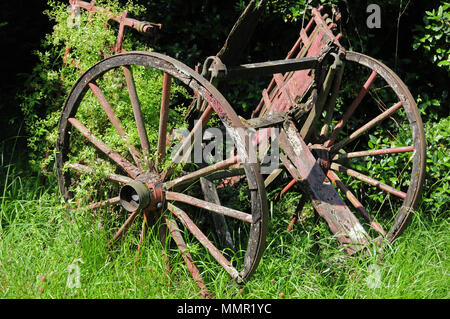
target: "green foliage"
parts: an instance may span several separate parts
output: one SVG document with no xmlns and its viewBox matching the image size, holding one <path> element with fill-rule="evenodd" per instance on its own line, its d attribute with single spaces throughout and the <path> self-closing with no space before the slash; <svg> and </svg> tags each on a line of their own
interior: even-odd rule
<svg viewBox="0 0 450 319">
<path fill-rule="evenodd" d="M 426 14 L 423 19 L 424 26 L 416 26 L 415 32 L 418 34 L 414 36 L 414 43 L 413 48 L 416 50 L 420 48 L 423 49 L 432 62 L 438 66 L 450 72 L 450 46 L 448 45 L 450 41 L 450 3 L 442 0 L 442 4 L 438 8 L 431 11 L 425 11 Z"/>
<path fill-rule="evenodd" d="M 435 92 L 434 96 L 430 96 L 427 92 L 423 92 L 418 96 L 416 101 L 420 111 L 422 117 L 423 117 L 434 122 L 439 121 L 440 117 L 444 114 L 445 115 L 445 111 L 449 112 L 445 108 L 445 101 L 448 97 L 448 91 L 442 91 L 439 97 L 438 92 Z M 430 83 L 429 86 L 433 87 Z M 444 112 L 440 112 L 442 109 Z"/>
<path fill-rule="evenodd" d="M 33 52 L 39 58 L 39 62 L 25 83 L 25 91 L 18 93 L 29 137 L 28 144 L 31 151 L 30 159 L 34 167 L 46 171 L 49 164 L 53 161 L 54 150 L 57 134 L 56 128 L 65 99 L 80 75 L 90 67 L 104 58 L 113 54 L 113 48 L 117 35 L 116 25 L 108 26 L 107 17 L 101 14 L 90 15 L 86 10 L 81 10 L 79 27 L 74 26 L 70 19 L 71 13 L 66 4 L 50 0 L 48 4 L 50 8 L 44 12 L 55 25 L 52 33 L 47 35 L 42 43 L 42 49 Z M 130 0 L 126 5 L 122 5 L 116 0 L 97 1 L 95 5 L 107 7 L 115 15 L 120 15 L 123 10 L 128 10 L 130 14 L 142 14 L 145 10 L 142 6 L 134 5 Z M 149 49 L 137 38 L 130 36 L 125 39 L 123 46 L 126 50 L 137 49 Z M 66 48 L 71 49 L 65 56 Z"/>
<path fill-rule="evenodd" d="M 339 0 L 285 0 L 283 1 L 268 1 L 268 6 L 271 11 L 276 14 L 281 14 L 285 22 L 292 22 L 301 21 L 306 14 L 306 18 L 311 18 L 311 9 L 319 7 L 321 5 L 326 5 L 337 4 Z"/>
<path fill-rule="evenodd" d="M 55 185 L 42 185 L 39 176 L 23 177 L 24 172 L 12 167 L 8 178 L 4 180 L 4 166 L 0 166 L 0 177 L 6 186 L 0 208 L 0 216 L 4 226 L 0 230 L 0 297 L 9 299 L 26 298 L 64 299 L 85 298 L 123 299 L 130 298 L 183 298 L 193 299 L 200 298 L 200 294 L 182 258 L 175 248 L 166 252 L 170 259 L 171 271 L 166 273 L 164 257 L 161 252 L 162 247 L 155 233 L 150 233 L 138 261 L 134 248 L 137 243 L 139 229 L 131 229 L 130 233 L 112 253 L 104 248 L 112 234 L 105 226 L 106 221 L 89 214 L 73 223 L 66 218 L 65 209 L 54 195 L 56 191 Z M 292 207 L 293 198 L 290 194 L 286 199 L 275 204 L 273 208 L 276 226 L 268 235 L 268 243 L 261 262 L 255 274 L 244 287 L 229 286 L 229 275 L 224 271 L 215 277 L 209 289 L 218 298 L 244 299 L 279 298 L 282 292 L 286 298 L 323 298 L 327 299 L 382 298 L 448 298 L 449 240 L 448 219 L 428 214 L 415 214 L 411 225 L 401 237 L 381 253 L 373 249 L 371 256 L 355 256 L 351 258 L 342 254 L 324 222 L 316 223 L 308 215 L 288 233 L 286 229 L 289 221 L 286 217 L 291 211 L 284 213 L 284 209 Z M 67 284 L 69 273 L 68 268 L 73 264 L 78 264 L 80 271 L 80 288 L 70 288 Z M 203 259 L 195 259 L 196 265 L 205 269 L 204 276 L 212 269 L 218 267 L 216 262 Z M 379 277 L 374 286 L 368 284 L 374 267 Z M 199 251 L 202 257 L 209 256 L 202 246 Z"/>
<path fill-rule="evenodd" d="M 450 209 L 449 205 L 450 201 L 450 129 L 450 117 L 441 119 L 439 122 L 430 122 L 425 124 L 425 129 L 428 146 L 427 144 L 426 180 L 424 187 L 423 206 L 425 211 L 432 212 L 434 214 L 444 216 L 450 214 Z"/>
</svg>

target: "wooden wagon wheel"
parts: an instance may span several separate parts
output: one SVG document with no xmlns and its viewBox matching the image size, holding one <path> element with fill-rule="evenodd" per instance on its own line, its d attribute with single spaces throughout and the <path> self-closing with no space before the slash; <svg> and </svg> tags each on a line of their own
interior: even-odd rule
<svg viewBox="0 0 450 319">
<path fill-rule="evenodd" d="M 420 198 L 425 172 L 425 152 L 426 146 L 422 121 L 414 99 L 406 86 L 395 73 L 382 63 L 368 56 L 354 52 L 346 52 L 342 59 L 344 63 L 337 68 L 334 84 L 331 88 L 327 101 L 321 110 L 316 111 L 315 119 L 309 127 L 305 119 L 297 123 L 299 132 L 320 164 L 328 179 L 335 187 L 341 196 L 366 228 L 371 238 L 384 238 L 391 241 L 398 237 L 406 227 Z"/>
<path fill-rule="evenodd" d="M 60 190 L 68 202 L 76 200 L 78 206 L 87 207 L 91 210 L 104 209 L 119 216 L 122 225 L 115 223 L 111 243 L 115 242 L 126 233 L 133 221 L 143 219 L 139 246 L 141 245 L 148 225 L 159 221 L 160 238 L 164 241 L 166 228 L 172 235 L 198 285 L 204 292 L 205 287 L 190 253 L 190 240 L 194 238 L 205 247 L 205 259 L 214 259 L 218 262 L 220 271 L 227 271 L 238 283 L 247 280 L 256 269 L 264 248 L 268 217 L 265 190 L 259 170 L 259 164 L 247 160 L 248 148 L 241 122 L 229 104 L 213 86 L 196 72 L 176 60 L 158 53 L 142 52 L 129 52 L 110 57 L 98 63 L 81 76 L 69 95 L 60 118 L 57 161 Z M 237 148 L 237 153 L 215 163 L 189 163 L 178 165 L 180 161 L 189 159 L 189 152 L 181 152 L 196 143 L 204 128 L 210 125 L 213 120 L 227 130 Z M 169 136 L 180 123 L 176 120 L 186 107 L 200 95 L 208 106 L 189 135 L 179 143 L 170 140 Z M 241 176 L 239 185 L 226 185 L 222 184 L 223 176 Z M 224 236 L 220 223 L 225 217 L 230 229 Z M 209 213 L 215 216 L 214 223 L 205 221 L 204 215 Z M 160 97 L 154 106 L 149 102 L 158 93 Z M 149 83 L 159 83 L 156 89 Z"/>
</svg>

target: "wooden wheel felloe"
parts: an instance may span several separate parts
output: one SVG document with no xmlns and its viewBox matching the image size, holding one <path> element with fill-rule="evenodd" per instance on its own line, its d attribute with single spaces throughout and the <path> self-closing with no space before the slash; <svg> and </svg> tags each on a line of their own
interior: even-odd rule
<svg viewBox="0 0 450 319">
<path fill-rule="evenodd" d="M 204 246 L 202 253 L 206 260 L 213 259 L 237 282 L 245 282 L 256 269 L 264 248 L 268 216 L 265 190 L 259 170 L 259 164 L 248 161 L 249 149 L 241 122 L 229 104 L 213 86 L 196 72 L 179 62 L 162 54 L 146 52 L 130 52 L 113 56 L 98 63 L 81 76 L 69 95 L 60 118 L 57 161 L 60 190 L 68 202 L 76 201 L 78 206 L 85 206 L 91 210 L 102 209 L 120 216 L 121 223 L 112 224 L 111 245 L 124 236 L 134 222 L 142 221 L 142 228 L 138 246 L 140 250 L 148 226 L 159 223 L 160 239 L 170 232 L 196 282 L 204 293 L 205 287 L 195 260 L 202 255 L 192 256 L 189 247 L 197 242 Z M 189 163 L 190 153 L 180 151 L 194 147 L 205 128 L 214 124 L 226 129 L 238 151 L 214 163 L 209 162 Z M 206 102 L 207 106 L 188 136 L 180 142 L 171 138 L 182 123 L 183 110 L 198 98 Z M 224 176 L 240 176 L 239 181 L 231 185 L 223 183 Z M 240 196 L 230 196 L 237 191 Z M 120 208 L 121 202 L 126 211 Z"/>
<path fill-rule="evenodd" d="M 385 238 L 390 241 L 398 237 L 406 227 L 420 198 L 425 170 L 425 139 L 421 117 L 411 94 L 405 85 L 393 71 L 377 60 L 356 52 L 345 52 L 342 68 L 335 78 L 335 84 L 323 109 L 323 116 L 318 118 L 305 137 L 305 141 L 325 172 L 328 179 L 338 190 L 341 196 L 366 228 L 369 235 L 373 238 Z M 359 78 L 363 79 L 359 87 L 354 85 Z M 342 92 L 353 92 L 344 96 Z"/>
</svg>

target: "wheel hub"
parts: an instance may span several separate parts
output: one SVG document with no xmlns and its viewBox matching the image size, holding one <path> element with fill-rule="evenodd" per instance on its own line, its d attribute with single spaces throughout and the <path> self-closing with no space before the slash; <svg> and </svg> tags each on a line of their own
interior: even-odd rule
<svg viewBox="0 0 450 319">
<path fill-rule="evenodd" d="M 119 194 L 120 203 L 124 209 L 130 212 L 138 211 L 147 208 L 153 211 L 161 209 L 164 201 L 164 193 L 159 182 L 159 177 L 152 174 L 139 175 L 137 179 L 122 187 Z"/>
</svg>

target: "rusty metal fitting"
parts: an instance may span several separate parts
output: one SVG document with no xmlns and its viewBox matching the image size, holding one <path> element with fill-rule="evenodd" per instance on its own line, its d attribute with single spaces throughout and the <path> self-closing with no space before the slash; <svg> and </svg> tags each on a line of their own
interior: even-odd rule
<svg viewBox="0 0 450 319">
<path fill-rule="evenodd" d="M 331 167 L 331 161 L 325 159 L 319 158 L 318 161 L 319 164 L 324 171 L 328 171 Z"/>
<path fill-rule="evenodd" d="M 222 76 L 226 76 L 227 72 L 227 68 L 225 64 L 223 64 L 220 58 L 216 56 L 211 56 L 207 58 L 203 64 L 202 71 L 201 75 L 207 78 L 210 73 L 211 77 L 211 80 Z"/>
<path fill-rule="evenodd" d="M 139 21 L 139 23 L 137 23 L 135 27 L 137 31 L 143 34 L 148 34 L 154 31 L 154 28 L 157 27 L 161 30 L 162 26 L 161 24 L 156 24 L 146 21 Z"/>
<path fill-rule="evenodd" d="M 145 184 L 139 181 L 135 180 L 128 184 L 123 186 L 120 191 L 119 195 L 120 203 L 124 209 L 130 212 L 141 210 L 147 207 L 150 203 L 150 194 L 149 190 Z"/>
<path fill-rule="evenodd" d="M 163 188 L 155 188 L 151 193 L 151 198 L 150 209 L 153 210 L 158 210 L 162 209 L 164 202 L 164 193 L 162 189 Z"/>
</svg>

